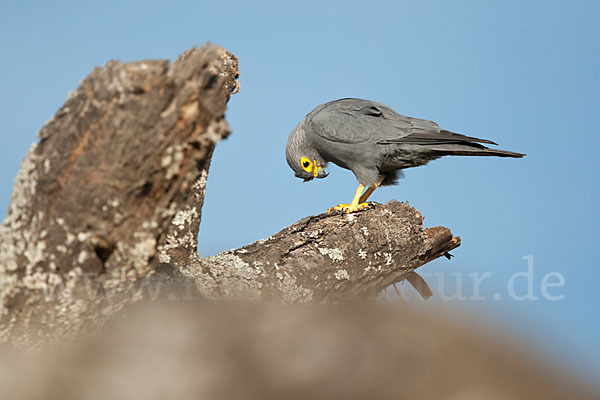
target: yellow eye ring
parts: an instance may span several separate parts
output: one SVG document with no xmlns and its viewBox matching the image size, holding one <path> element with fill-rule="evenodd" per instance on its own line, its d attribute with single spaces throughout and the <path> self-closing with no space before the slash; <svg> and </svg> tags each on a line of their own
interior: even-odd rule
<svg viewBox="0 0 600 400">
<path fill-rule="evenodd" d="M 304 170 L 309 173 L 311 173 L 313 169 L 313 165 L 311 161 L 307 158 L 306 157 L 302 157 L 300 161 L 301 161 L 301 165 Z"/>
</svg>

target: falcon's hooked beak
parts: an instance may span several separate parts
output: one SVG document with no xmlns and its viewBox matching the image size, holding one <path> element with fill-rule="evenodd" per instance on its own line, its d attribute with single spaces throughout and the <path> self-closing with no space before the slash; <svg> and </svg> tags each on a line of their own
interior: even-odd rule
<svg viewBox="0 0 600 400">
<path fill-rule="evenodd" d="M 328 172 L 324 171 L 326 170 L 320 166 L 316 166 L 313 171 L 313 177 L 316 178 L 320 179 L 324 178 L 328 176 Z"/>
<path fill-rule="evenodd" d="M 296 173 L 295 176 L 299 178 L 302 178 L 304 182 L 307 182 L 312 180 L 315 178 L 321 179 L 326 177 L 329 175 L 328 174 L 323 167 L 317 165 L 315 160 L 313 165 L 317 166 L 315 167 L 314 167 L 310 173 L 309 177 L 304 173 Z"/>
</svg>

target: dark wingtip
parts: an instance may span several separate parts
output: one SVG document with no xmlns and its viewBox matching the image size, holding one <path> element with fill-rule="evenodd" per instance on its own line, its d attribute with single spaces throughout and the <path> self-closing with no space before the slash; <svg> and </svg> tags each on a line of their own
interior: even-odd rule
<svg viewBox="0 0 600 400">
<path fill-rule="evenodd" d="M 502 157 L 522 158 L 526 156 L 528 154 L 514 152 L 503 150 L 494 150 L 495 155 Z"/>
<path fill-rule="evenodd" d="M 482 143 L 494 145 L 498 145 L 499 144 L 495 142 L 490 140 L 478 138 L 469 137 L 470 141 L 476 142 L 478 143 Z"/>
<path fill-rule="evenodd" d="M 494 145 L 499 145 L 495 142 L 487 139 L 485 139 L 469 136 L 446 130 L 441 130 L 441 133 L 448 136 L 450 140 L 450 138 L 452 138 L 469 142 L 482 143 Z"/>
</svg>

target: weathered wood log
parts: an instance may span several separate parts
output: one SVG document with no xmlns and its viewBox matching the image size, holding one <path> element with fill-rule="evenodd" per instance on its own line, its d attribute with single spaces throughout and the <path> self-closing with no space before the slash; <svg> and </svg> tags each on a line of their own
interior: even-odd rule
<svg viewBox="0 0 600 400">
<path fill-rule="evenodd" d="M 406 204 L 391 202 L 352 215 L 338 214 L 307 217 L 269 238 L 202 260 L 197 252 L 197 237 L 210 159 L 216 143 L 230 133 L 224 115 L 229 96 L 239 88 L 237 58 L 224 49 L 208 45 L 186 52 L 172 64 L 165 60 L 124 63 L 113 61 L 92 72 L 39 134 L 41 140 L 32 146 L 19 171 L 7 217 L 0 227 L 0 339 L 41 337 L 58 340 L 90 325 L 99 325 L 129 302 L 154 295 L 167 282 L 192 286 L 194 294 L 206 299 L 245 298 L 284 303 L 337 302 L 349 298 L 373 299 L 382 288 L 408 278 L 416 282 L 413 270 L 458 246 L 461 240 L 442 227 L 423 230 L 421 214 Z"/>
</svg>

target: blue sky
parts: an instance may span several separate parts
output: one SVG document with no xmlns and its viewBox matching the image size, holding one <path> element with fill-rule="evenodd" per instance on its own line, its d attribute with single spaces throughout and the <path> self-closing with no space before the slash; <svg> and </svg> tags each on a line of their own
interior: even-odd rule
<svg viewBox="0 0 600 400">
<path fill-rule="evenodd" d="M 287 135 L 309 110 L 323 102 L 342 97 L 362 97 L 386 103 L 402 114 L 434 120 L 446 129 L 494 140 L 505 149 L 527 153 L 526 159 L 456 158 L 438 160 L 425 167 L 409 170 L 399 185 L 375 191 L 374 201 L 407 200 L 422 212 L 427 226 L 445 225 L 464 240 L 451 261 L 439 259 L 422 270 L 449 279 L 453 273 L 462 274 L 464 292 L 472 291 L 468 273 L 491 273 L 479 289 L 484 300 L 449 300 L 456 307 L 476 310 L 506 329 L 523 337 L 561 363 L 589 371 L 600 368 L 598 290 L 600 275 L 595 248 L 598 236 L 598 113 L 600 109 L 600 3 L 592 1 L 464 1 L 314 2 L 125 1 L 31 2 L 4 2 L 0 7 L 0 209 L 6 210 L 19 163 L 41 127 L 62 104 L 67 95 L 92 68 L 111 59 L 130 60 L 174 57 L 189 47 L 209 41 L 225 46 L 240 58 L 241 92 L 231 99 L 227 116 L 234 134 L 217 146 L 210 172 L 201 228 L 199 250 L 204 256 L 240 246 L 280 230 L 300 218 L 350 200 L 357 186 L 352 173 L 333 166 L 327 179 L 304 184 L 293 176 L 283 157 Z M 527 271 L 529 255 L 533 261 L 533 284 L 538 300 L 517 301 L 508 296 L 508 283 L 513 274 Z M 548 301 L 540 293 L 544 275 L 555 272 L 562 274 L 565 286 L 549 288 L 551 295 L 565 295 L 562 300 Z M 514 291 L 521 294 L 528 289 L 524 279 L 516 279 Z"/>
</svg>

